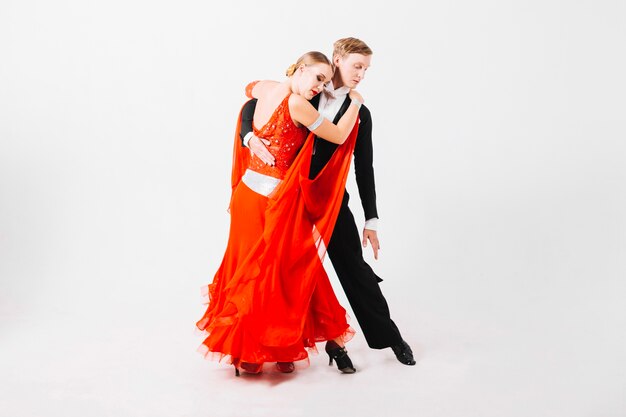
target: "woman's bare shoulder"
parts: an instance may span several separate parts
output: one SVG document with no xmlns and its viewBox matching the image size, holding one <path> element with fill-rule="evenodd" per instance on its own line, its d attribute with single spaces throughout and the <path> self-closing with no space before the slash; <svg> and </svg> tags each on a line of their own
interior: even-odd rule
<svg viewBox="0 0 626 417">
<path fill-rule="evenodd" d="M 262 80 L 257 83 L 254 88 L 253 93 L 256 94 L 260 95 L 264 95 L 271 91 L 272 91 L 276 88 L 278 84 L 281 84 L 277 81 L 271 80 Z"/>
<path fill-rule="evenodd" d="M 308 100 L 302 96 L 294 93 L 289 98 L 289 105 L 300 109 L 311 107 L 313 107 L 312 106 Z"/>
</svg>

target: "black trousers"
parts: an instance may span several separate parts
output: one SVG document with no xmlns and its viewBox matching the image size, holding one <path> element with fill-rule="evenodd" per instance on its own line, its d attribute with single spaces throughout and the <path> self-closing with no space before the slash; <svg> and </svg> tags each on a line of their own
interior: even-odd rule
<svg viewBox="0 0 626 417">
<path fill-rule="evenodd" d="M 387 303 L 381 291 L 379 284 L 381 280 L 363 258 L 360 234 L 355 222 L 354 217 L 348 206 L 349 195 L 346 191 L 331 239 L 328 245 L 328 254 L 349 302 L 370 348 L 381 349 L 400 343 L 402 338 L 396 324 L 392 321 Z"/>
</svg>

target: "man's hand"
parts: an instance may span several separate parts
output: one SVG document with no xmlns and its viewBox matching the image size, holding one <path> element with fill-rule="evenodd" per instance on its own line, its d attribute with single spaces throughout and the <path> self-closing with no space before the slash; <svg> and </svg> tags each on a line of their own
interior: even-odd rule
<svg viewBox="0 0 626 417">
<path fill-rule="evenodd" d="M 256 155 L 260 159 L 266 164 L 272 166 L 275 164 L 275 159 L 273 155 L 269 151 L 267 148 L 271 142 L 268 140 L 259 138 L 255 136 L 252 136 L 247 144 L 252 154 Z"/>
<path fill-rule="evenodd" d="M 377 261 L 378 257 L 378 251 L 380 247 L 379 241 L 377 235 L 377 231 L 368 229 L 363 229 L 363 238 L 362 243 L 364 248 L 366 248 L 368 240 L 370 241 L 372 249 L 373 249 L 374 257 Z"/>
</svg>

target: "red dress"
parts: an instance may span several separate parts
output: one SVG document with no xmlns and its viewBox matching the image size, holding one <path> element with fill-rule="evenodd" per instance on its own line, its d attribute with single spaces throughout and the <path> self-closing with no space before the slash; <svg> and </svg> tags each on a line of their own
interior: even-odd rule
<svg viewBox="0 0 626 417">
<path fill-rule="evenodd" d="M 230 207 L 231 221 L 228 245 L 222 262 L 211 284 L 205 288 L 209 298 L 208 308 L 196 326 L 208 335 L 199 348 L 204 355 L 227 359 L 230 363 L 290 362 L 308 358 L 305 348 L 313 348 L 316 342 L 342 337 L 347 341 L 354 333 L 347 323 L 345 310 L 339 303 L 323 268 L 322 261 L 340 206 L 357 130 L 358 122 L 344 145 L 340 146 L 329 163 L 313 181 L 308 179 L 313 137 L 305 128 L 296 126 L 290 116 L 288 94 L 261 130 L 254 129 L 255 136 L 271 141 L 268 148 L 277 161 L 273 167 L 267 166 L 241 146 L 239 138 L 239 119 L 235 136 L 232 182 L 233 190 Z M 281 183 L 267 197 L 254 191 L 241 180 L 246 169 L 278 179 Z"/>
</svg>

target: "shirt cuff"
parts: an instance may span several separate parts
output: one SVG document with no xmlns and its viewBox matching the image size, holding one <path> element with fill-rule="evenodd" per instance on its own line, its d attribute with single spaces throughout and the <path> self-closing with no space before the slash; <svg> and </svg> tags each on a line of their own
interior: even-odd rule
<svg viewBox="0 0 626 417">
<path fill-rule="evenodd" d="M 253 136 L 254 136 L 253 132 L 250 132 L 246 134 L 243 139 L 243 145 L 247 147 L 249 142 L 252 137 Z"/>
<path fill-rule="evenodd" d="M 377 231 L 378 223 L 378 218 L 373 218 L 365 221 L 364 229 L 373 230 L 373 231 Z"/>
</svg>

